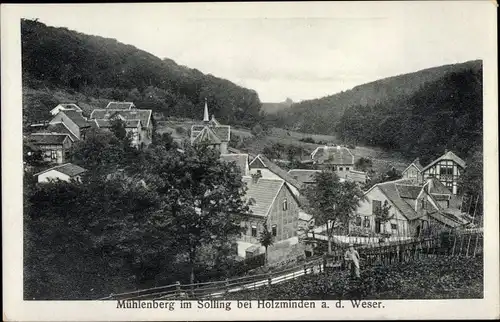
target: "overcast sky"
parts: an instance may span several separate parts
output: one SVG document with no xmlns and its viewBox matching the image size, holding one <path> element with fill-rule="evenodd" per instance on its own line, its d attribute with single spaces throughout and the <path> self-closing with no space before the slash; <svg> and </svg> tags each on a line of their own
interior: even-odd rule
<svg viewBox="0 0 500 322">
<path fill-rule="evenodd" d="M 268 3 L 211 4 L 87 5 L 42 5 L 25 7 L 23 17 L 36 18 L 50 26 L 61 26 L 84 33 L 113 38 L 149 52 L 161 58 L 168 57 L 183 65 L 224 78 L 257 91 L 263 102 L 277 102 L 289 97 L 296 101 L 330 95 L 373 80 L 441 65 L 483 58 L 488 47 L 484 24 L 481 16 L 491 3 L 478 1 L 466 2 L 414 2 L 297 3 L 290 4 Z"/>
</svg>

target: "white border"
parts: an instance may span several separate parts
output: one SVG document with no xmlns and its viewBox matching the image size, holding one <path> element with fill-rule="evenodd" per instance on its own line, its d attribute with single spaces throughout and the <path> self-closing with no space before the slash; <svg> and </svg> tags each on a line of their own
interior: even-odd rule
<svg viewBox="0 0 500 322">
<path fill-rule="evenodd" d="M 2 164 L 3 282 L 4 320 L 29 321 L 41 320 L 50 321 L 99 320 L 224 320 L 251 319 L 255 320 L 314 319 L 391 319 L 414 318 L 418 319 L 443 318 L 499 318 L 499 305 L 498 182 L 498 150 L 497 123 L 498 115 L 496 25 L 496 9 L 494 1 L 456 1 L 466 5 L 475 4 L 485 10 L 481 18 L 484 25 L 484 33 L 478 36 L 487 38 L 491 45 L 487 56 L 483 57 L 484 89 L 484 147 L 485 228 L 485 294 L 484 300 L 384 301 L 385 309 L 350 309 L 348 302 L 345 309 L 302 309 L 284 310 L 252 309 L 235 309 L 235 302 L 230 312 L 219 309 L 205 310 L 150 310 L 116 309 L 116 302 L 68 301 L 22 301 L 22 294 L 22 218 L 22 126 L 21 111 L 22 107 L 20 51 L 20 19 L 26 9 L 48 5 L 1 5 L 1 17 L 2 117 Z M 357 16 L 360 8 L 371 7 L 373 14 L 387 10 L 412 10 L 423 2 L 403 3 L 399 2 L 371 3 L 352 3 L 340 2 L 330 3 L 303 2 L 299 3 L 255 3 L 125 4 L 99 4 L 99 10 L 122 11 L 134 11 L 143 9 L 147 6 L 156 6 L 155 10 L 163 9 L 190 18 L 195 18 L 201 14 L 214 18 L 221 17 L 260 17 L 264 16 L 283 17 L 323 16 L 341 11 L 347 16 Z M 457 2 L 447 1 L 439 3 L 427 1 L 425 3 L 438 7 L 445 14 L 447 6 Z M 88 7 L 92 4 L 51 5 L 55 15 L 57 9 L 70 6 Z"/>
</svg>

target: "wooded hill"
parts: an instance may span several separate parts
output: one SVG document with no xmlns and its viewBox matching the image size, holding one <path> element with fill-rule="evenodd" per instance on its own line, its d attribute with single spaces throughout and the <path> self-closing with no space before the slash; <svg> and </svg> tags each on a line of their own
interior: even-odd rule
<svg viewBox="0 0 500 322">
<path fill-rule="evenodd" d="M 257 93 L 253 90 L 243 88 L 227 80 L 204 74 L 197 70 L 179 65 L 169 58 L 161 59 L 144 51 L 108 38 L 87 35 L 63 28 L 51 27 L 36 21 L 23 19 L 21 23 L 23 88 L 34 92 L 45 91 L 45 97 L 32 99 L 33 104 L 24 104 L 25 118 L 29 121 L 43 116 L 56 105 L 47 97 L 55 91 L 70 93 L 66 96 L 84 96 L 87 102 L 103 99 L 126 101 L 134 101 L 139 108 L 149 108 L 169 116 L 176 116 L 200 119 L 203 115 L 203 102 L 207 97 L 211 113 L 216 115 L 224 123 L 251 126 L 258 120 L 261 104 Z"/>
<path fill-rule="evenodd" d="M 452 149 L 465 158 L 468 151 L 481 144 L 482 132 L 482 61 L 477 60 L 458 64 L 441 66 L 403 75 L 388 78 L 358 86 L 348 91 L 318 99 L 293 104 L 291 108 L 280 112 L 275 116 L 268 116 L 269 122 L 275 125 L 303 132 L 336 135 L 346 143 L 373 145 L 403 152 L 408 157 L 420 156 L 424 163 L 443 152 L 444 148 Z"/>
</svg>

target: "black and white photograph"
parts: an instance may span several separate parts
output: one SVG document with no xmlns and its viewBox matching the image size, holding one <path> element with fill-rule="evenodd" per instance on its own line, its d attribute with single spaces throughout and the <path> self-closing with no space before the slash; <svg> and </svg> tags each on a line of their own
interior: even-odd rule
<svg viewBox="0 0 500 322">
<path fill-rule="evenodd" d="M 2 191 L 11 189 L 11 207 L 5 207 L 3 231 L 20 233 L 2 244 L 19 263 L 16 289 L 21 305 L 52 303 L 96 304 L 125 318 L 175 319 L 176 313 L 194 319 L 302 318 L 337 319 L 354 311 L 361 316 L 387 318 L 392 301 L 407 303 L 423 300 L 436 311 L 438 300 L 450 303 L 447 310 L 433 316 L 423 303 L 400 315 L 416 318 L 449 316 L 459 301 L 476 316 L 498 317 L 498 155 L 496 61 L 496 6 L 490 1 L 399 2 L 86 4 L 1 6 L 17 17 L 2 25 L 2 43 L 7 29 L 15 29 L 16 55 L 2 54 L 2 90 L 13 103 L 2 101 L 2 147 L 8 133 L 13 149 L 2 149 L 2 172 L 13 177 L 2 181 Z M 4 111 L 17 118 L 4 127 Z M 5 216 L 15 217 L 15 224 L 5 226 Z M 99 309 L 84 313 L 99 318 Z M 83 319 L 75 313 L 62 319 Z"/>
</svg>

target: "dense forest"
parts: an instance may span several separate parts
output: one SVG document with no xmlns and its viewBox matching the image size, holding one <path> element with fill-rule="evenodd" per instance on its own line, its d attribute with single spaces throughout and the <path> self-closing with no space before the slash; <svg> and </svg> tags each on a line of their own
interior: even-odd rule
<svg viewBox="0 0 500 322">
<path fill-rule="evenodd" d="M 291 108 L 280 112 L 274 116 L 268 116 L 269 123 L 307 133 L 334 134 L 346 143 L 373 145 L 402 152 L 408 157 L 419 156 L 424 163 L 437 156 L 446 148 L 452 149 L 463 157 L 467 157 L 468 151 L 482 144 L 482 61 L 471 61 L 460 64 L 437 67 L 409 74 L 397 76 L 358 86 L 351 90 L 323 98 L 293 104 Z"/>
<path fill-rule="evenodd" d="M 24 104 L 26 121 L 34 121 L 43 118 L 54 102 L 49 98 L 54 91 L 64 91 L 74 96 L 83 96 L 88 102 L 102 98 L 111 100 L 132 101 L 140 108 L 149 108 L 167 115 L 194 118 L 198 119 L 202 117 L 203 100 L 207 97 L 211 112 L 224 122 L 246 126 L 250 126 L 257 122 L 259 118 L 261 104 L 257 93 L 220 78 L 204 74 L 197 70 L 178 65 L 171 59 L 162 59 L 132 46 L 121 43 L 114 39 L 87 35 L 63 28 L 54 28 L 33 20 L 21 20 L 23 88 L 33 90 L 39 97 L 31 98 L 32 104 Z"/>
</svg>

